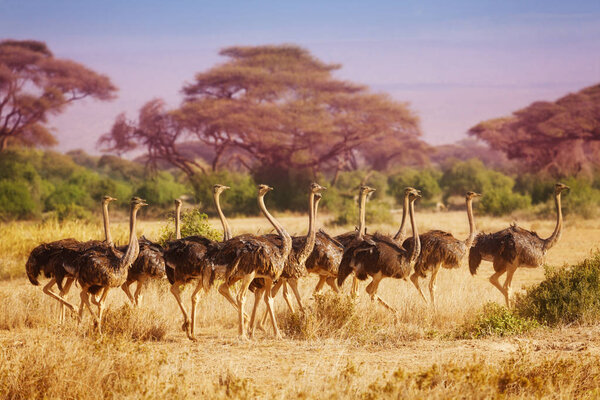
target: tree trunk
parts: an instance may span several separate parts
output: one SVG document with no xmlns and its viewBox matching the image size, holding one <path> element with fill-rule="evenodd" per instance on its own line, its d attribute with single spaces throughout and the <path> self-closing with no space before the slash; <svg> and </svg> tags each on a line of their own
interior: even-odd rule
<svg viewBox="0 0 600 400">
<path fill-rule="evenodd" d="M 4 152 L 7 148 L 8 144 L 8 136 L 3 136 L 1 141 L 0 142 L 0 152 Z"/>
</svg>

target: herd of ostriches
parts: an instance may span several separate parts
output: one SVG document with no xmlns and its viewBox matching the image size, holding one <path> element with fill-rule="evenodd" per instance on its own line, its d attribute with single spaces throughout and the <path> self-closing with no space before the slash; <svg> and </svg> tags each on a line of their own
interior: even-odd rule
<svg viewBox="0 0 600 400">
<path fill-rule="evenodd" d="M 276 337 L 281 337 L 274 312 L 273 298 L 281 287 L 289 309 L 294 309 L 287 287 L 291 287 L 301 311 L 303 307 L 297 280 L 311 273 L 320 277 L 314 292 L 319 292 L 327 283 L 336 293 L 349 275 L 353 274 L 352 295 L 358 295 L 358 280 L 372 279 L 365 289 L 372 300 L 391 310 L 396 311 L 376 293 L 382 278 L 410 279 L 424 300 L 428 302 L 419 284 L 419 279 L 430 275 L 429 290 L 431 306 L 435 307 L 436 277 L 441 267 L 456 269 L 468 254 L 470 272 L 475 275 L 481 260 L 492 261 L 495 272 L 488 280 L 501 291 L 509 305 L 513 275 L 518 267 L 538 267 L 543 263 L 545 254 L 560 238 L 562 227 L 561 193 L 569 187 L 557 182 L 554 192 L 557 218 L 554 233 L 544 240 L 534 232 L 523 229 L 514 224 L 505 229 L 491 234 L 476 232 L 471 202 L 481 194 L 470 192 L 465 195 L 470 234 L 465 240 L 458 240 L 451 234 L 437 229 L 419 235 L 415 218 L 414 204 L 421 192 L 411 187 L 405 188 L 402 220 L 398 232 L 393 236 L 366 233 L 365 215 L 367 196 L 376 189 L 361 185 L 359 192 L 359 225 L 356 230 L 334 237 L 316 227 L 317 212 L 324 188 L 314 182 L 309 189 L 309 229 L 305 236 L 291 236 L 266 208 L 263 197 L 273 189 L 265 184 L 258 187 L 258 206 L 278 234 L 257 235 L 249 233 L 233 237 L 228 223 L 220 207 L 220 195 L 228 186 L 214 185 L 213 192 L 215 205 L 223 227 L 223 241 L 215 241 L 202 236 L 180 237 L 180 220 L 181 200 L 175 200 L 175 224 L 176 238 L 163 247 L 144 238 L 136 238 L 136 213 L 147 203 L 138 197 L 131 198 L 130 210 L 129 243 L 125 246 L 115 246 L 110 235 L 108 205 L 114 198 L 107 196 L 102 199 L 105 239 L 82 242 L 71 238 L 42 244 L 33 249 L 26 264 L 26 272 L 31 283 L 38 285 L 38 278 L 42 273 L 51 280 L 43 287 L 44 292 L 61 303 L 60 320 L 64 319 L 65 307 L 82 317 L 85 307 L 89 310 L 99 331 L 106 299 L 111 288 L 121 287 L 135 306 L 140 300 L 140 293 L 147 279 L 167 277 L 171 285 L 171 291 L 181 309 L 184 320 L 182 328 L 190 339 L 194 339 L 196 309 L 201 289 L 209 290 L 215 281 L 222 282 L 217 290 L 237 309 L 240 336 L 253 335 L 258 320 L 256 313 L 262 298 L 266 304 L 266 311 L 260 322 L 261 326 L 269 317 Z M 189 314 L 181 298 L 181 288 L 192 280 L 196 284 L 191 297 L 191 310 Z M 80 304 L 78 309 L 64 298 L 75 280 L 80 285 Z M 248 290 L 254 291 L 254 304 L 250 316 L 244 310 Z M 410 219 L 412 237 L 406 238 L 407 215 Z M 137 281 L 135 293 L 131 295 L 130 286 Z M 499 279 L 505 272 L 507 277 L 502 285 Z M 235 296 L 230 291 L 237 283 L 237 292 Z M 52 291 L 55 284 L 60 293 Z M 96 313 L 89 301 L 97 307 Z"/>
</svg>

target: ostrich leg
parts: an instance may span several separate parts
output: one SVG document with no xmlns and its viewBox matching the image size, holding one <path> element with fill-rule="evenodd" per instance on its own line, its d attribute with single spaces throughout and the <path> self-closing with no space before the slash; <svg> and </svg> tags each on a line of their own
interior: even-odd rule
<svg viewBox="0 0 600 400">
<path fill-rule="evenodd" d="M 432 307 L 435 309 L 436 308 L 435 299 L 436 283 L 437 275 L 442 265 L 440 262 L 434 269 L 432 273 L 432 275 L 430 279 L 429 286 L 430 295 Z"/>
<path fill-rule="evenodd" d="M 374 275 L 373 274 L 373 279 L 366 289 L 367 292 L 370 296 L 373 302 L 377 301 L 383 305 L 387 309 L 395 313 L 397 313 L 396 309 L 391 306 L 380 297 L 377 293 L 378 288 L 379 284 L 384 277 L 382 273 L 380 272 Z"/>
<path fill-rule="evenodd" d="M 414 271 L 412 275 L 411 273 L 410 279 L 411 281 L 417 289 L 418 290 L 421 297 L 424 301 L 425 303 L 429 303 L 428 302 L 419 283 L 419 275 L 415 272 Z"/>
</svg>

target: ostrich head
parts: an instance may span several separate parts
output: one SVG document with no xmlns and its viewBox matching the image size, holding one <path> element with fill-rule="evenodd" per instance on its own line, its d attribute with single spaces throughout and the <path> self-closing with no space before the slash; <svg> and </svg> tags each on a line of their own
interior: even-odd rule
<svg viewBox="0 0 600 400">
<path fill-rule="evenodd" d="M 258 192 L 259 196 L 263 196 L 270 191 L 274 190 L 273 189 L 273 188 L 269 186 L 264 184 L 260 184 L 258 187 Z"/>
<path fill-rule="evenodd" d="M 556 196 L 566 190 L 568 190 L 571 188 L 559 182 L 555 184 L 555 188 L 554 190 Z"/>
<path fill-rule="evenodd" d="M 316 194 L 323 190 L 327 190 L 327 188 L 322 186 L 317 183 L 315 183 L 313 182 L 310 186 L 310 191 L 315 194 Z"/>
<path fill-rule="evenodd" d="M 416 190 L 415 192 L 411 192 L 409 196 L 410 201 L 411 200 L 414 199 L 416 200 L 422 197 L 420 191 Z"/>
<path fill-rule="evenodd" d="M 102 201 L 103 204 L 107 204 L 113 201 L 119 200 L 108 195 L 104 195 Z"/>
<path fill-rule="evenodd" d="M 363 195 L 367 195 L 377 190 L 375 189 L 365 185 L 364 185 L 360 187 L 360 194 Z"/>
<path fill-rule="evenodd" d="M 175 198 L 174 203 L 177 206 L 181 206 L 182 204 L 182 200 L 178 199 L 176 199 Z"/>
<path fill-rule="evenodd" d="M 138 197 L 132 197 L 130 203 L 134 210 L 139 210 L 141 207 L 149 205 L 145 202 L 146 201 Z"/>
<path fill-rule="evenodd" d="M 315 201 L 321 200 L 322 198 L 322 194 L 320 193 L 315 193 Z"/>
<path fill-rule="evenodd" d="M 467 191 L 465 198 L 468 200 L 478 197 L 481 197 L 482 195 L 478 193 L 470 191 L 468 193 Z"/>
<path fill-rule="evenodd" d="M 213 187 L 213 193 L 215 194 L 219 194 L 228 189 L 230 189 L 230 187 L 225 185 L 217 184 L 216 183 Z"/>
<path fill-rule="evenodd" d="M 405 195 L 412 195 L 410 194 L 418 195 L 416 194 L 421 195 L 421 191 L 416 189 L 412 187 L 406 187 L 404 190 Z"/>
</svg>

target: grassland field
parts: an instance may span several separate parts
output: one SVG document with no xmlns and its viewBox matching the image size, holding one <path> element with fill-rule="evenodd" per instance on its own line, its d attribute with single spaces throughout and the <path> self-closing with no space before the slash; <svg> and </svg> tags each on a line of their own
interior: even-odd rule
<svg viewBox="0 0 600 400">
<path fill-rule="evenodd" d="M 238 340 L 236 310 L 214 289 L 201 297 L 197 327 L 198 342 L 190 342 L 181 330 L 182 316 L 165 280 L 149 287 L 138 310 L 129 306 L 121 289 L 110 291 L 104 333 L 101 337 L 92 328 L 89 313 L 80 325 L 71 317 L 61 327 L 57 322 L 58 305 L 24 277 L 24 265 L 29 251 L 40 243 L 70 236 L 83 240 L 103 237 L 100 223 L 48 221 L 44 223 L 24 222 L 2 223 L 0 229 L 0 398 L 20 399 L 37 398 L 362 398 L 562 398 L 600 396 L 600 326 L 569 326 L 551 329 L 543 327 L 527 334 L 505 338 L 457 339 L 453 333 L 488 302 L 503 302 L 502 295 L 486 280 L 492 273 L 491 263 L 484 263 L 474 278 L 465 264 L 459 270 L 442 270 L 438 277 L 437 310 L 425 304 L 409 281 L 384 279 L 378 293 L 399 311 L 396 318 L 368 298 L 361 282 L 361 295 L 353 309 L 357 316 L 337 331 L 313 325 L 314 336 L 300 339 L 292 333 L 294 319 L 279 296 L 276 300 L 277 314 L 286 338 L 274 341 L 269 333 L 258 332 L 253 341 Z M 566 219 L 561 241 L 548 253 L 547 264 L 558 267 L 582 261 L 600 245 L 600 220 Z M 469 233 L 465 212 L 418 213 L 419 230 L 444 229 L 462 239 Z M 234 233 L 270 233 L 268 222 L 258 217 L 230 219 Z M 544 269 L 523 269 L 516 272 L 513 284 L 516 291 L 543 280 Z M 307 225 L 306 216 L 278 215 L 279 220 L 291 233 L 304 234 Z M 476 217 L 477 229 L 489 232 L 508 226 L 510 218 Z M 518 220 L 520 226 L 537 231 L 544 238 L 554 229 L 554 220 Z M 153 239 L 158 237 L 163 222 L 139 220 L 138 233 Z M 315 305 L 311 295 L 317 279 L 309 276 L 301 282 L 301 294 L 309 309 Z M 113 235 L 120 244 L 126 241 L 127 221 L 113 221 Z M 395 232 L 397 224 L 369 226 L 369 232 Z M 325 229 L 335 235 L 353 228 L 349 226 Z M 183 294 L 188 308 L 191 291 L 189 286 Z M 68 296 L 75 303 L 78 294 L 75 287 Z M 341 297 L 348 293 L 350 284 L 346 282 Z M 332 314 L 345 311 L 332 308 Z M 219 220 L 210 220 L 216 228 Z"/>
</svg>

